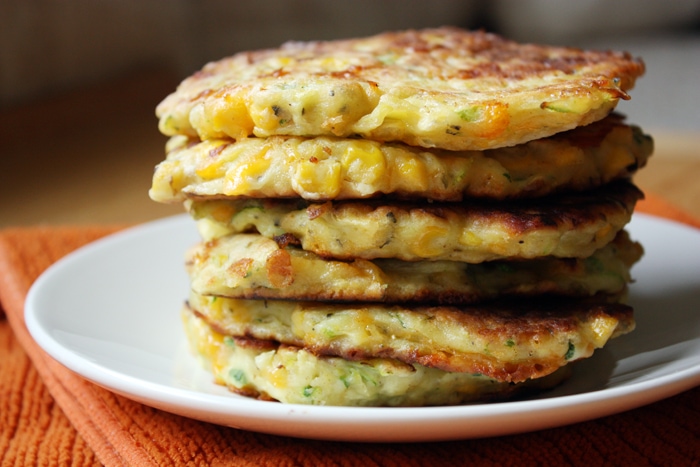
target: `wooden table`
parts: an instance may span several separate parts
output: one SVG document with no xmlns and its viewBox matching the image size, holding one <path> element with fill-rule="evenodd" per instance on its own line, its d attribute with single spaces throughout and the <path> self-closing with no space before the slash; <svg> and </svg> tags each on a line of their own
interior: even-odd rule
<svg viewBox="0 0 700 467">
<path fill-rule="evenodd" d="M 12 225 L 59 224 L 137 223 L 181 212 L 180 206 L 165 206 L 151 201 L 147 195 L 154 166 L 164 158 L 165 137 L 158 132 L 154 109 L 158 102 L 177 86 L 177 78 L 162 72 L 149 72 L 102 86 L 78 91 L 63 96 L 0 112 L 0 178 L 0 200 L 0 227 Z"/>
<path fill-rule="evenodd" d="M 154 109 L 157 103 L 177 86 L 178 79 L 166 72 L 147 72 L 112 83 L 14 109 L 0 111 L 0 178 L 0 227 L 14 225 L 55 224 L 138 223 L 182 212 L 180 206 L 164 206 L 151 201 L 147 195 L 153 168 L 164 156 L 165 137 L 158 132 Z M 675 133 L 644 128 L 655 137 L 656 151 L 648 166 L 639 173 L 635 180 L 642 189 L 658 194 L 679 207 L 700 218 L 700 134 Z"/>
</svg>

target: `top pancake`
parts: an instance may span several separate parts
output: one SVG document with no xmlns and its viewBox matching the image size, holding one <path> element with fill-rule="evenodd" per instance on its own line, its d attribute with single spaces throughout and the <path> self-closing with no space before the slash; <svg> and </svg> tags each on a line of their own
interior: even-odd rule
<svg viewBox="0 0 700 467">
<path fill-rule="evenodd" d="M 478 150 L 515 145 L 591 123 L 607 115 L 644 72 L 644 63 L 626 53 L 519 44 L 482 31 L 471 32 L 452 28 L 385 33 L 366 38 L 324 42 L 288 43 L 277 49 L 240 53 L 210 64 L 186 80 L 158 106 L 159 128 L 166 135 L 182 134 L 203 139 L 229 137 L 238 139 L 249 136 L 267 137 L 272 135 L 361 137 L 378 141 L 400 141 L 410 145 L 458 150 Z"/>
</svg>

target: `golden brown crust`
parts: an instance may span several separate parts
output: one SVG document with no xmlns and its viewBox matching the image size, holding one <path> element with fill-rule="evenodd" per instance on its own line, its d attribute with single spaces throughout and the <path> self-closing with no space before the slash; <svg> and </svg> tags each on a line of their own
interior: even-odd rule
<svg viewBox="0 0 700 467">
<path fill-rule="evenodd" d="M 490 148 L 514 145 L 591 123 L 606 116 L 644 72 L 644 64 L 626 53 L 595 51 L 517 43 L 480 31 L 462 31 L 455 27 L 386 33 L 367 38 L 326 42 L 288 43 L 278 49 L 241 53 L 208 65 L 180 85 L 177 91 L 163 101 L 157 108 L 161 131 L 167 135 L 182 134 L 203 138 L 284 135 L 331 135 L 345 137 L 355 135 L 379 141 L 402 141 L 411 145 L 457 150 Z"/>
</svg>

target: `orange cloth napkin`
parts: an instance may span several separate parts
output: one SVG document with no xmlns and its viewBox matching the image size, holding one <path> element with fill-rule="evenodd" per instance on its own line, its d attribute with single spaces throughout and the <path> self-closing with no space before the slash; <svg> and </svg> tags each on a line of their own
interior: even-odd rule
<svg viewBox="0 0 700 467">
<path fill-rule="evenodd" d="M 153 409 L 112 393 L 88 382 L 61 366 L 40 349 L 29 335 L 23 320 L 24 298 L 31 284 L 44 269 L 64 255 L 90 241 L 115 231 L 117 227 L 39 227 L 10 229 L 0 232 L 0 308 L 4 310 L 7 320 L 0 317 L 0 465 L 185 465 L 315 466 L 386 465 L 405 466 L 474 464 L 501 465 L 689 465 L 700 460 L 700 387 L 660 402 L 628 412 L 570 426 L 519 435 L 485 439 L 432 443 L 396 444 L 345 443 L 295 439 L 243 431 L 200 422 Z M 658 198 L 650 197 L 639 205 L 638 210 L 700 226 L 699 222 Z"/>
</svg>

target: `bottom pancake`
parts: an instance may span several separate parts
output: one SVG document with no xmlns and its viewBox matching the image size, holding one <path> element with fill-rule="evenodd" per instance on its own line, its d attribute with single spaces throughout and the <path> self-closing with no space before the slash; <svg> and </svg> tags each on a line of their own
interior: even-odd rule
<svg viewBox="0 0 700 467">
<path fill-rule="evenodd" d="M 186 308 L 182 315 L 190 346 L 203 363 L 213 374 L 217 382 L 242 395 L 287 403 L 341 406 L 425 406 L 461 404 L 471 402 L 500 400 L 531 391 L 539 391 L 554 387 L 564 381 L 570 374 L 569 367 L 564 367 L 546 377 L 517 384 L 500 382 L 479 374 L 449 372 L 416 364 L 410 365 L 393 359 L 375 358 L 352 361 L 336 357 L 318 356 L 304 349 L 251 338 L 234 338 L 215 331 L 203 320 Z"/>
<path fill-rule="evenodd" d="M 634 329 L 633 309 L 623 304 L 604 302 L 609 297 L 596 297 L 590 301 L 558 299 L 485 304 L 476 306 L 416 306 L 376 304 L 241 300 L 199 295 L 191 292 L 188 307 L 217 331 L 225 335 L 275 341 L 283 344 L 307 349 L 317 355 L 335 356 L 350 360 L 362 360 L 370 358 L 389 358 L 452 372 L 478 373 L 502 382 L 520 382 L 545 376 L 575 360 L 590 357 L 595 349 L 603 347 L 610 339 Z"/>
</svg>

